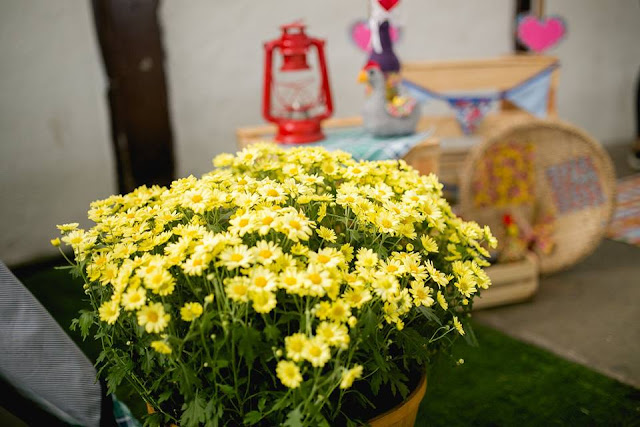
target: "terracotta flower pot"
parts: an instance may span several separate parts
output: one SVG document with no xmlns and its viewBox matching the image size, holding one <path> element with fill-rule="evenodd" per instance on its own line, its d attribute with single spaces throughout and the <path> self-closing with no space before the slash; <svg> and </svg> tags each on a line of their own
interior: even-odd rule
<svg viewBox="0 0 640 427">
<path fill-rule="evenodd" d="M 408 397 L 404 401 L 388 411 L 370 420 L 367 424 L 371 427 L 413 427 L 417 416 L 420 404 L 426 391 L 427 383 L 426 374 L 423 374 L 418 385 Z M 153 407 L 147 403 L 147 409 L 149 414 L 154 413 Z M 172 424 L 171 427 L 178 427 Z"/>
<path fill-rule="evenodd" d="M 372 427 L 413 427 L 417 416 L 419 407 L 426 391 L 427 383 L 427 377 L 424 373 L 418 385 L 408 397 L 405 401 L 388 411 L 370 420 L 368 424 Z"/>
</svg>

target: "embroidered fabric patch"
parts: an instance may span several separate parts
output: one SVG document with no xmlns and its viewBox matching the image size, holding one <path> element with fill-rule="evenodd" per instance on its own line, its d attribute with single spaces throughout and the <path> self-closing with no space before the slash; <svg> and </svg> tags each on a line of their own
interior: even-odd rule
<svg viewBox="0 0 640 427">
<path fill-rule="evenodd" d="M 492 145 L 485 153 L 478 165 L 473 183 L 474 197 L 474 204 L 478 207 L 494 206 L 499 207 L 514 205 L 520 205 L 533 202 L 535 185 L 533 163 L 534 145 L 530 143 L 507 142 Z"/>
<path fill-rule="evenodd" d="M 408 117 L 413 111 L 417 105 L 417 101 L 413 98 L 402 96 L 395 96 L 392 101 L 386 104 L 386 110 L 391 116 L 400 118 L 404 117 Z"/>
<path fill-rule="evenodd" d="M 475 132 L 477 128 L 491 108 L 492 99 L 489 98 L 485 99 L 480 98 L 478 99 L 450 99 L 449 102 L 455 112 L 457 120 L 463 131 L 467 135 Z"/>
<path fill-rule="evenodd" d="M 555 204 L 559 213 L 566 213 L 600 205 L 604 203 L 604 197 L 596 169 L 591 158 L 586 156 L 572 159 L 559 164 L 548 167 L 546 171 L 546 176 L 551 187 Z"/>
</svg>

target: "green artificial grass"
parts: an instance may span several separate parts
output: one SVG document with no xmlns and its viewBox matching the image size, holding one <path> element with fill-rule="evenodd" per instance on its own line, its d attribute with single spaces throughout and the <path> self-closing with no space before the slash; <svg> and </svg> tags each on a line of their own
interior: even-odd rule
<svg viewBox="0 0 640 427">
<path fill-rule="evenodd" d="M 607 425 L 640 426 L 640 391 L 613 380 L 580 365 L 566 361 L 548 352 L 516 340 L 489 328 L 474 323 L 474 329 L 479 343 L 479 347 L 470 347 L 461 339 L 454 347 L 454 361 L 463 358 L 466 363 L 457 366 L 445 357 L 437 361 L 429 374 L 427 391 L 415 426 L 469 426 L 517 425 L 521 426 L 560 425 L 574 426 Z M 69 325 L 80 309 L 87 307 L 81 281 L 72 279 L 66 270 L 55 270 L 52 262 L 35 267 L 17 269 L 15 273 L 70 335 L 90 359 L 94 360 L 99 353 L 99 344 L 91 340 L 83 341 L 77 332 L 69 332 Z M 141 416 L 145 410 L 144 403 L 125 385 L 117 390 L 118 398 L 128 404 L 135 416 Z"/>
<path fill-rule="evenodd" d="M 443 358 L 434 365 L 428 378 L 428 387 L 420 409 L 416 426 L 518 425 L 523 426 L 561 425 L 572 426 L 607 425 L 640 425 L 640 391 L 611 379 L 580 365 L 562 359 L 546 351 L 511 338 L 490 328 L 474 323 L 474 330 L 479 343 L 479 347 L 470 347 L 462 340 L 458 340 L 453 351 L 456 358 L 464 358 L 464 364 L 456 366 Z"/>
</svg>

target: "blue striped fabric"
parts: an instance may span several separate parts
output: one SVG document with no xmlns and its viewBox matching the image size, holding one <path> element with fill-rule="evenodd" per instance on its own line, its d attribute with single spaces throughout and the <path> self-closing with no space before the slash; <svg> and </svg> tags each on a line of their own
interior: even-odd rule
<svg viewBox="0 0 640 427">
<path fill-rule="evenodd" d="M 101 393 L 100 385 L 96 379 L 96 370 L 92 364 L 40 303 L 0 260 L 0 341 L 2 348 L 0 352 L 0 376 L 19 391 L 24 396 L 66 423 L 84 426 L 96 426 L 100 425 Z"/>
<path fill-rule="evenodd" d="M 321 141 L 303 145 L 306 146 L 320 146 L 330 150 L 341 150 L 350 153 L 357 160 L 390 160 L 399 159 L 405 156 L 414 146 L 428 138 L 433 131 L 421 132 L 410 135 L 387 138 L 378 138 L 374 137 L 368 133 L 362 128 L 345 128 L 343 129 L 327 129 L 325 132 L 326 138 Z"/>
</svg>

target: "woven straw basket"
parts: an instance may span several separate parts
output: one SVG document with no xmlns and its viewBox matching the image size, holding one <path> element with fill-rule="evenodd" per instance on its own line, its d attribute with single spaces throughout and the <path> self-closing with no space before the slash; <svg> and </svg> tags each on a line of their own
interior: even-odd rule
<svg viewBox="0 0 640 427">
<path fill-rule="evenodd" d="M 615 174 L 610 158 L 601 146 L 587 134 L 569 124 L 554 120 L 528 120 L 510 123 L 501 122 L 482 142 L 473 147 L 462 168 L 460 179 L 460 204 L 462 214 L 465 218 L 489 225 L 500 240 L 504 236 L 502 220 L 504 213 L 513 212 L 533 224 L 544 214 L 550 229 L 549 234 L 556 247 L 549 253 L 539 253 L 541 273 L 553 273 L 570 267 L 594 251 L 603 237 L 613 212 L 615 196 Z M 523 178 L 514 179 L 511 173 L 491 166 L 496 158 L 505 158 L 504 152 L 511 159 L 509 164 L 527 165 L 525 171 L 514 175 Z M 499 194 L 522 194 L 522 188 L 528 189 L 529 197 L 497 197 L 495 188 L 508 189 Z M 519 180 L 525 183 L 514 192 L 510 192 Z M 499 170 L 497 179 L 491 171 Z"/>
</svg>

